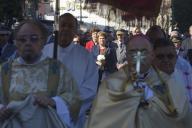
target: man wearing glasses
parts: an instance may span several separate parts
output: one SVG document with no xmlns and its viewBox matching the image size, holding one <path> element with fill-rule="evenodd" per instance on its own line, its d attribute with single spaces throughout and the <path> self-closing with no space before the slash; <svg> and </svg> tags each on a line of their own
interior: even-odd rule
<svg viewBox="0 0 192 128">
<path fill-rule="evenodd" d="M 175 72 L 169 76 L 157 68 L 151 65 L 155 56 L 153 48 L 149 40 L 144 36 L 139 35 L 133 37 L 130 40 L 127 47 L 128 51 L 127 54 L 128 65 L 124 67 L 117 72 L 112 75 L 102 82 L 97 96 L 95 100 L 90 119 L 88 122 L 88 128 L 188 128 L 192 127 L 192 116 L 190 112 L 189 103 L 187 100 L 186 92 L 184 87 L 185 83 L 181 73 Z M 167 54 L 158 54 L 159 58 L 174 59 L 176 58 L 174 49 L 172 54 L 164 51 Z"/>
<path fill-rule="evenodd" d="M 173 73 L 175 68 L 175 66 L 177 59 L 177 55 L 176 50 L 174 44 L 166 39 L 158 39 L 154 42 L 153 46 L 154 50 L 154 53 L 155 57 L 153 62 L 155 66 L 156 66 L 161 70 L 169 74 Z"/>
<path fill-rule="evenodd" d="M 2 65 L 1 73 L 0 90 L 0 127 L 7 127 L 11 128 L 15 127 L 22 128 L 64 128 L 68 127 L 69 122 L 73 120 L 76 121 L 80 107 L 79 91 L 78 91 L 75 80 L 72 77 L 68 71 L 65 66 L 58 61 L 47 57 L 43 55 L 41 51 L 47 38 L 47 31 L 41 23 L 37 21 L 29 20 L 30 21 L 25 21 L 19 25 L 16 31 L 15 35 L 17 51 L 19 56 L 15 60 L 11 60 L 6 63 Z"/>
<path fill-rule="evenodd" d="M 189 102 L 190 106 L 190 110 L 192 111 L 192 85 L 191 87 L 192 79 L 192 72 L 190 64 L 183 66 L 185 67 L 181 67 L 187 69 L 188 70 L 183 70 L 177 66 L 175 66 L 179 63 L 176 64 L 177 60 L 179 56 L 177 56 L 176 49 L 173 43 L 173 42 L 170 41 L 165 39 L 159 39 L 155 41 L 153 46 L 154 50 L 154 55 L 155 55 L 153 63 L 155 67 L 159 68 L 158 69 L 171 76 L 174 72 L 178 72 L 178 70 L 181 75 L 182 73 L 182 79 L 184 79 L 185 83 L 184 87 L 185 87 Z M 187 60 L 180 59 L 180 61 L 185 61 Z"/>
<path fill-rule="evenodd" d="M 123 30 L 117 30 L 116 34 L 117 40 L 116 39 L 113 43 L 112 41 L 111 47 L 115 49 L 116 53 L 116 59 L 117 63 L 116 61 L 116 66 L 118 70 L 127 64 L 126 55 L 126 45 L 125 38 L 125 34 Z"/>
</svg>

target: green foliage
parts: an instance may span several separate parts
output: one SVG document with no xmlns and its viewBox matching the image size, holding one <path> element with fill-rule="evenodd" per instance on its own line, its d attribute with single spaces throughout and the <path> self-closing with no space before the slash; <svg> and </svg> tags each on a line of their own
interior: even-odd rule
<svg viewBox="0 0 192 128">
<path fill-rule="evenodd" d="M 178 23 L 178 27 L 180 28 L 181 32 L 185 32 L 188 31 L 188 27 L 191 25 L 192 25 L 192 0 L 172 0 L 172 4 L 173 18 L 173 23 Z"/>
</svg>

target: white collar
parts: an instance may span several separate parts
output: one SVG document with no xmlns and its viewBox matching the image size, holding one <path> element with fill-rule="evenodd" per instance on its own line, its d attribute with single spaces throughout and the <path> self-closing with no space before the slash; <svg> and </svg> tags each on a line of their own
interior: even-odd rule
<svg viewBox="0 0 192 128">
<path fill-rule="evenodd" d="M 32 65 L 36 64 L 46 59 L 47 58 L 43 53 L 40 58 L 41 59 L 39 59 L 35 62 L 32 64 L 27 64 L 22 57 L 18 57 L 16 60 L 19 64 Z"/>
<path fill-rule="evenodd" d="M 65 48 L 60 46 L 59 44 L 59 52 L 62 52 L 67 53 L 71 51 L 71 50 L 75 45 L 73 42 L 68 45 L 70 46 L 65 47 Z"/>
</svg>

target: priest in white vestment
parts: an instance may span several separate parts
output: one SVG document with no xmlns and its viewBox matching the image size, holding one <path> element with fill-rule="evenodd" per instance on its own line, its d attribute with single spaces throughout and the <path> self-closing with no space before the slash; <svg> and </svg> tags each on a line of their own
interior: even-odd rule
<svg viewBox="0 0 192 128">
<path fill-rule="evenodd" d="M 85 123 L 86 117 L 86 112 L 90 109 L 91 105 L 92 102 L 97 92 L 98 74 L 98 70 L 94 60 L 91 54 L 83 47 L 79 45 L 74 45 L 76 44 L 72 43 L 75 33 L 77 33 L 77 19 L 72 15 L 68 13 L 66 13 L 60 16 L 59 31 L 59 35 L 58 56 L 58 60 L 59 60 L 66 65 L 72 75 L 75 79 L 79 88 L 80 92 L 80 97 L 82 100 L 82 105 L 79 116 L 78 122 L 71 124 L 76 128 L 83 128 Z M 52 57 L 53 53 L 53 43 L 46 45 L 43 50 L 44 54 L 50 57 Z"/>
</svg>

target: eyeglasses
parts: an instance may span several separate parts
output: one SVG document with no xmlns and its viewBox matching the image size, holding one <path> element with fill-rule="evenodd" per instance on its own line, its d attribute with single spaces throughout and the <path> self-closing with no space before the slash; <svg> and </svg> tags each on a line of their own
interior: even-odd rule
<svg viewBox="0 0 192 128">
<path fill-rule="evenodd" d="M 157 59 L 162 60 L 166 58 L 171 60 L 172 59 L 176 57 L 177 56 L 171 53 L 167 54 L 157 54 L 156 57 Z"/>
<path fill-rule="evenodd" d="M 16 42 L 17 41 L 21 43 L 26 43 L 29 39 L 31 43 L 36 43 L 41 39 L 43 38 L 37 35 L 30 35 L 28 36 L 21 36 L 16 38 Z"/>
</svg>

